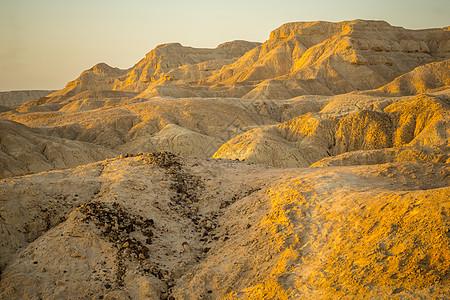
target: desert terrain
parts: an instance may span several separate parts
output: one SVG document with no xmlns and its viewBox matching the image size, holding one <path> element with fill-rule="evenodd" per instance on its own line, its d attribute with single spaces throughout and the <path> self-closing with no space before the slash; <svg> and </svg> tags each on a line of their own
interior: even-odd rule
<svg viewBox="0 0 450 300">
<path fill-rule="evenodd" d="M 450 299 L 450 27 L 416 30 L 393 26 L 383 21 L 355 20 L 336 23 L 318 21 L 287 23 L 272 31 L 265 42 L 229 41 L 211 49 L 192 48 L 176 43 L 159 45 L 128 70 L 100 63 L 87 70 L 59 91 L 28 91 L 0 93 L 0 299 Z"/>
</svg>

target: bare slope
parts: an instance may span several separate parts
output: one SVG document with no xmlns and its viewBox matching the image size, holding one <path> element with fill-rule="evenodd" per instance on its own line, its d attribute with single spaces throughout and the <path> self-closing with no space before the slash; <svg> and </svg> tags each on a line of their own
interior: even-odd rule
<svg viewBox="0 0 450 300">
<path fill-rule="evenodd" d="M 19 105 L 30 100 L 43 97 L 48 95 L 54 92 L 56 92 L 52 90 L 22 90 L 18 91 L 14 91 L 0 92 L 0 105 L 3 106 L 10 106 Z"/>
<path fill-rule="evenodd" d="M 0 178 L 40 172 L 55 169 L 69 168 L 100 160 L 114 155 L 112 150 L 100 146 L 53 136 L 47 131 L 39 129 L 30 128 L 22 124 L 10 121 L 0 119 Z"/>
<path fill-rule="evenodd" d="M 130 297 L 136 299 L 198 299 L 237 298 L 282 299 L 354 297 L 377 298 L 428 298 L 448 296 L 450 267 L 448 225 L 450 171 L 448 164 L 432 163 L 403 163 L 369 166 L 298 169 L 271 169 L 245 163 L 219 160 L 182 159 L 166 153 L 156 153 L 130 158 L 109 160 L 65 171 L 56 171 L 1 181 L 0 217 L 0 297 L 8 299 L 37 298 L 96 298 L 113 299 Z"/>
<path fill-rule="evenodd" d="M 199 98 L 189 99 L 155 98 L 150 99 L 134 98 L 129 93 L 114 91 L 90 92 L 86 91 L 70 98 L 57 100 L 53 102 L 40 104 L 35 101 L 27 103 L 11 111 L 3 113 L 2 117 L 25 125 L 32 128 L 45 128 L 45 133 L 59 138 L 92 144 L 103 147 L 114 153 L 134 153 L 164 150 L 188 156 L 211 157 L 221 145 L 230 139 L 251 129 L 262 125 L 275 124 L 309 111 L 318 111 L 326 104 L 321 98 L 302 98 L 285 101 L 250 100 L 246 99 L 209 99 Z M 98 157 L 102 159 L 107 158 L 101 150 Z"/>
<path fill-rule="evenodd" d="M 391 82 L 375 91 L 374 94 L 380 94 L 376 92 L 381 92 L 382 95 L 395 96 L 400 96 L 413 95 L 432 91 L 438 89 L 450 88 L 450 60 L 444 60 L 446 61 L 432 63 L 422 66 L 416 68 L 412 71 L 398 77 Z"/>
<path fill-rule="evenodd" d="M 383 99 L 351 94 L 331 98 L 328 103 L 320 112 L 305 114 L 283 123 L 253 129 L 228 141 L 214 154 L 215 158 L 243 159 L 264 164 L 280 167 L 306 167 L 323 158 L 348 152 L 362 150 L 371 150 L 405 146 L 419 146 L 434 147 L 439 154 L 446 156 L 449 150 L 450 134 L 450 108 L 448 91 L 435 94 Z M 374 161 L 361 153 L 361 165 L 366 157 L 366 163 Z M 386 158 L 394 159 L 398 156 L 389 155 L 387 150 Z M 422 156 L 411 156 L 410 159 L 418 159 Z M 428 155 L 422 158 L 429 159 Z"/>
<path fill-rule="evenodd" d="M 408 97 L 387 97 L 371 96 L 364 93 L 352 93 L 330 97 L 318 96 L 305 96 L 282 101 L 215 98 L 211 99 L 199 98 L 178 99 L 168 98 L 143 99 L 127 92 L 85 92 L 69 98 L 42 104 L 31 102 L 4 113 L 2 117 L 34 128 L 46 127 L 46 133 L 60 138 L 102 146 L 114 153 L 134 153 L 164 150 L 187 156 L 241 159 L 279 167 L 306 167 L 324 158 L 353 151 L 383 149 L 406 146 L 423 146 L 435 149 L 437 155 L 447 156 L 449 143 L 449 99 L 448 90 Z M 391 156 L 389 150 L 380 162 L 395 161 L 397 156 Z M 375 161 L 363 155 L 358 164 L 362 164 Z M 416 159 L 430 156 L 409 156 Z"/>
</svg>

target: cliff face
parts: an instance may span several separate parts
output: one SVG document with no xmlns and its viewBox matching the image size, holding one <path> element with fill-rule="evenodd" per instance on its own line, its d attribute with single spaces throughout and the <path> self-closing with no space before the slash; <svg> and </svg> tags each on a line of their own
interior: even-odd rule
<svg viewBox="0 0 450 300">
<path fill-rule="evenodd" d="M 281 85 L 288 99 L 290 95 L 313 94 L 327 95 L 340 94 L 356 90 L 364 90 L 377 88 L 391 81 L 395 78 L 421 65 L 450 58 L 450 35 L 444 29 L 422 30 L 409 30 L 391 26 L 385 22 L 356 20 L 358 21 L 335 23 L 322 22 L 285 24 L 271 33 L 270 39 L 244 56 L 235 63 L 226 67 L 218 74 L 210 78 L 211 82 L 230 84 L 237 82 L 257 84 L 256 88 L 245 97 L 260 97 L 272 98 L 270 90 L 273 85 Z M 264 89 L 268 91 L 264 94 L 260 92 Z"/>
<path fill-rule="evenodd" d="M 160 45 L 146 55 L 146 57 L 136 64 L 128 74 L 117 81 L 114 87 L 115 90 L 121 90 L 141 92 L 148 88 L 150 84 L 157 82 L 172 81 L 178 81 L 195 82 L 210 76 L 214 71 L 218 71 L 221 67 L 234 61 L 245 53 L 259 44 L 245 41 L 235 41 L 222 44 L 214 49 L 201 49 L 189 47 L 185 47 L 178 43 Z"/>
<path fill-rule="evenodd" d="M 394 27 L 383 21 L 372 21 L 357 20 L 336 23 L 324 22 L 306 22 L 288 23 L 273 31 L 267 41 L 262 44 L 243 41 L 235 41 L 222 44 L 214 49 L 201 49 L 183 46 L 178 43 L 160 45 L 148 53 L 145 58 L 128 70 L 118 70 L 101 64 L 85 72 L 62 91 L 52 96 L 72 96 L 91 87 L 98 90 L 111 90 L 141 93 L 143 97 L 165 96 L 182 97 L 237 97 L 267 99 L 285 99 L 308 94 L 333 95 L 358 90 L 376 89 L 419 66 L 448 59 L 450 58 L 450 31 L 443 29 L 409 30 L 399 27 Z"/>
</svg>

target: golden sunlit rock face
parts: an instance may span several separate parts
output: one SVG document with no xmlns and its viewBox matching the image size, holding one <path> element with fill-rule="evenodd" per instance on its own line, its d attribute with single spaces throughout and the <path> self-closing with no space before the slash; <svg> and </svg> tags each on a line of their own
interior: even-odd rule
<svg viewBox="0 0 450 300">
<path fill-rule="evenodd" d="M 175 43 L 158 46 L 132 67 L 123 71 L 100 62 L 58 91 L 28 91 L 0 93 L 0 299 L 417 299 L 450 299 L 450 33 L 447 29 L 409 30 L 380 21 L 357 20 L 342 22 L 299 22 L 286 24 L 273 31 L 264 43 L 240 41 L 225 42 L 214 49 L 198 49 Z"/>
</svg>

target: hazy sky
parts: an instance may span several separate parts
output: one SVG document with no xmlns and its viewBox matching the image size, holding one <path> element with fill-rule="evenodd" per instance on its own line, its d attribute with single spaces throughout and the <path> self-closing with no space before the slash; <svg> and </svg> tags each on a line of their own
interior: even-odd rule
<svg viewBox="0 0 450 300">
<path fill-rule="evenodd" d="M 229 0 L 225 1 L 203 0 L 119 0 L 0 0 L 0 91 L 27 89 L 62 89 L 68 81 L 73 80 L 84 70 L 100 62 L 125 69 L 132 66 L 160 43 L 177 42 L 187 46 L 213 48 L 223 42 L 239 39 L 253 41 L 265 41 L 272 30 L 287 22 L 320 20 L 333 21 L 360 19 L 383 19 L 394 25 L 412 29 L 450 26 L 450 0 Z"/>
</svg>

